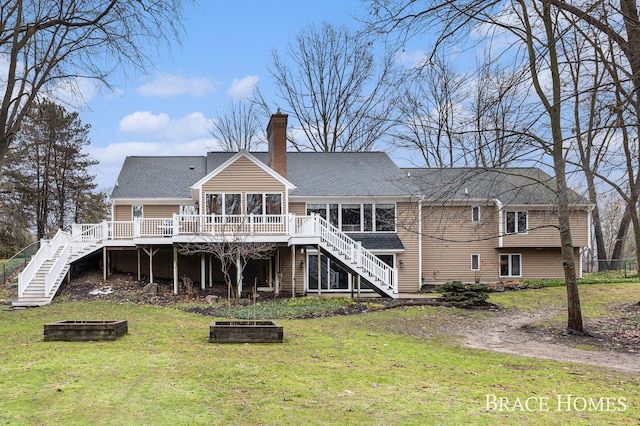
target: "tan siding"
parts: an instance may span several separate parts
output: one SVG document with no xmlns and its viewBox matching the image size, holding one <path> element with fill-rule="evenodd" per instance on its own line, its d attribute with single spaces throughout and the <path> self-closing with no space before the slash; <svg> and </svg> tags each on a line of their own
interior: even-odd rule
<svg viewBox="0 0 640 426">
<path fill-rule="evenodd" d="M 282 193 L 283 197 L 283 214 L 287 214 L 287 208 L 286 189 L 284 185 L 248 159 L 244 157 L 240 157 L 233 163 L 226 168 L 209 181 L 203 184 L 200 202 L 201 207 L 205 205 L 205 193 L 243 193 L 243 210 L 246 205 L 245 197 L 247 193 Z"/>
<path fill-rule="evenodd" d="M 289 212 L 298 215 L 302 216 L 306 215 L 306 203 L 302 202 L 297 202 L 295 203 L 290 203 L 289 206 Z"/>
<path fill-rule="evenodd" d="M 171 218 L 174 213 L 178 214 L 181 208 L 177 205 L 143 205 L 143 218 Z"/>
<path fill-rule="evenodd" d="M 131 221 L 132 219 L 132 206 L 130 205 L 116 205 L 115 208 L 114 220 L 117 221 Z"/>
<path fill-rule="evenodd" d="M 419 263 L 419 225 L 416 219 L 418 216 L 418 203 L 397 203 L 397 233 L 403 244 L 405 251 L 396 255 L 396 267 L 398 271 L 398 282 L 399 292 L 416 292 L 420 290 Z M 399 267 L 401 259 L 403 263 L 403 267 Z"/>
<path fill-rule="evenodd" d="M 521 254 L 522 258 L 522 277 L 519 279 L 560 279 L 564 278 L 564 273 L 562 265 L 562 257 L 560 248 L 549 248 L 539 250 L 531 249 L 515 250 L 503 249 L 499 251 L 503 254 Z M 578 269 L 580 265 L 579 251 L 576 248 L 575 259 L 576 268 Z M 496 252 L 496 258 L 499 256 Z"/>
<path fill-rule="evenodd" d="M 505 235 L 503 241 L 503 247 L 530 247 L 534 248 L 553 247 L 560 247 L 560 243 L 557 214 L 553 211 L 549 210 L 528 210 L 528 225 L 529 231 L 525 234 L 519 234 Z M 587 246 L 588 224 L 587 213 L 583 210 L 578 211 L 574 211 L 571 216 L 571 224 L 572 238 L 574 246 L 579 247 Z M 503 211 L 509 211 L 509 208 Z"/>
<path fill-rule="evenodd" d="M 482 281 L 493 281 L 497 280 L 498 262 L 497 253 L 495 249 L 497 230 L 497 209 L 493 206 L 481 206 L 480 221 L 475 223 L 471 221 L 471 205 L 467 206 L 424 206 L 423 211 L 423 277 L 425 282 L 438 283 L 455 280 L 466 282 Z M 480 254 L 480 271 L 471 271 L 471 254 Z"/>
</svg>

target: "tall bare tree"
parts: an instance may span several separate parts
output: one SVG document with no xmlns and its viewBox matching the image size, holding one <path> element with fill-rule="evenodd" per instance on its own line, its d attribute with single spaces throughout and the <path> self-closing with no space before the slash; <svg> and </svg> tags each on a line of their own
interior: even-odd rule
<svg viewBox="0 0 640 426">
<path fill-rule="evenodd" d="M 575 253 L 571 237 L 569 188 L 567 182 L 567 170 L 562 120 L 561 74 L 557 41 L 561 34 L 557 15 L 552 8 L 550 0 L 533 1 L 517 0 L 510 2 L 471 0 L 452 2 L 435 0 L 416 3 L 399 0 L 370 0 L 374 11 L 371 21 L 372 29 L 385 32 L 400 31 L 402 39 L 418 33 L 436 28 L 440 30 L 434 51 L 443 47 L 449 42 L 456 42 L 468 36 L 471 29 L 507 34 L 515 40 L 506 46 L 516 49 L 512 57 L 523 61 L 515 66 L 526 70 L 532 89 L 536 96 L 539 121 L 532 121 L 531 128 L 537 130 L 528 134 L 552 160 L 556 188 L 558 224 L 568 303 L 567 333 L 585 334 L 580 304 L 575 263 Z"/>
<path fill-rule="evenodd" d="M 143 0 L 131 1 L 109 0 L 8 0 L 0 5 L 0 52 L 6 65 L 2 67 L 2 90 L 0 108 L 0 172 L 8 149 L 19 129 L 22 121 L 34 101 L 40 96 L 55 97 L 55 90 L 61 86 L 74 88 L 78 78 L 88 78 L 95 79 L 108 86 L 108 77 L 114 70 L 129 64 L 142 71 L 151 64 L 148 47 L 162 48 L 158 40 L 170 41 L 176 38 L 181 28 L 180 19 L 183 6 L 193 0 Z"/>
<path fill-rule="evenodd" d="M 273 63 L 270 70 L 278 86 L 278 95 L 286 104 L 282 109 L 289 110 L 298 121 L 305 140 L 296 139 L 291 141 L 295 149 L 331 152 L 336 151 L 365 151 L 370 149 L 394 123 L 394 103 L 395 99 L 394 80 L 394 58 L 389 53 L 379 61 L 374 55 L 372 42 L 363 36 L 354 34 L 345 27 L 337 27 L 324 22 L 319 28 L 309 27 L 300 33 L 293 44 L 288 45 L 286 52 L 273 51 Z"/>
</svg>

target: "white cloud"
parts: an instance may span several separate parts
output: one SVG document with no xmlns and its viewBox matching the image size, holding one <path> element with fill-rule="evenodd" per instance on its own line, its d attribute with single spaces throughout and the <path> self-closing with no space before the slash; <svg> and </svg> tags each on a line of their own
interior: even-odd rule
<svg viewBox="0 0 640 426">
<path fill-rule="evenodd" d="M 228 95 L 237 100 L 249 98 L 252 94 L 254 89 L 258 83 L 259 77 L 254 75 L 249 75 L 245 77 L 240 79 L 234 79 L 231 85 L 227 91 Z"/>
<path fill-rule="evenodd" d="M 403 51 L 397 54 L 396 59 L 399 63 L 409 68 L 417 68 L 423 65 L 428 60 L 428 56 L 424 50 L 419 49 L 412 52 Z"/>
<path fill-rule="evenodd" d="M 215 91 L 213 84 L 208 79 L 201 77 L 187 79 L 179 76 L 159 76 L 153 81 L 139 87 L 137 91 L 140 95 L 149 97 L 153 96 L 164 97 L 173 97 L 181 95 L 187 95 L 199 97 L 204 96 Z"/>
<path fill-rule="evenodd" d="M 211 119 L 206 117 L 202 112 L 192 112 L 181 118 L 173 118 L 165 113 L 154 114 L 148 111 L 139 111 L 126 116 L 120 121 L 119 128 L 119 132 L 155 138 L 164 141 L 168 140 L 175 141 L 185 141 L 190 139 L 206 137 L 210 133 L 211 125 Z"/>
<path fill-rule="evenodd" d="M 167 114 L 163 113 L 156 115 L 148 111 L 139 111 L 126 116 L 119 122 L 119 131 L 126 133 L 137 134 L 157 134 L 166 128 L 170 121 L 170 118 Z"/>
</svg>

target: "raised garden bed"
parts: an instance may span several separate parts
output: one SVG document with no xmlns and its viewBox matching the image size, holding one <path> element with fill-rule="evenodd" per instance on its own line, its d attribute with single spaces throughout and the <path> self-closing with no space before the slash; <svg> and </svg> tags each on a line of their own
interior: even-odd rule
<svg viewBox="0 0 640 426">
<path fill-rule="evenodd" d="M 212 343 L 283 343 L 283 326 L 273 321 L 239 321 L 218 321 L 210 323 L 210 330 L 209 341 Z"/>
<path fill-rule="evenodd" d="M 44 341 L 90 341 L 105 340 L 112 341 L 128 333 L 128 324 L 126 320 L 66 320 L 50 323 L 44 325 Z"/>
</svg>

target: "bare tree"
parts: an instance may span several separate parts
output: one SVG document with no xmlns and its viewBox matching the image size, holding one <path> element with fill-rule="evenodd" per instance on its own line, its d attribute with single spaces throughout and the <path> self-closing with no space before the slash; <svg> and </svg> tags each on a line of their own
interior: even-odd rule
<svg viewBox="0 0 640 426">
<path fill-rule="evenodd" d="M 183 255 L 210 254 L 220 260 L 221 268 L 227 286 L 229 299 L 237 302 L 242 291 L 243 273 L 249 261 L 254 260 L 269 259 L 276 247 L 274 243 L 255 241 L 247 230 L 248 216 L 226 218 L 221 216 L 212 217 L 213 224 L 211 232 L 198 234 L 195 241 L 191 243 L 179 244 L 178 249 L 179 253 Z M 235 279 L 231 274 L 235 268 Z"/>
<path fill-rule="evenodd" d="M 289 109 L 297 120 L 306 140 L 291 140 L 295 149 L 330 152 L 337 151 L 363 151 L 371 149 L 374 145 L 394 123 L 394 58 L 388 53 L 379 63 L 374 56 L 372 42 L 364 37 L 352 33 L 346 28 L 325 23 L 319 28 L 309 27 L 298 35 L 294 44 L 289 45 L 285 54 L 274 51 L 271 72 L 277 83 L 279 96 L 286 104 L 283 110 Z"/>
<path fill-rule="evenodd" d="M 551 158 L 555 177 L 558 223 L 564 272 L 567 292 L 568 310 L 567 333 L 585 334 L 580 304 L 575 263 L 575 254 L 571 236 L 570 221 L 570 192 L 567 182 L 567 167 L 564 153 L 566 148 L 563 130 L 561 79 L 557 41 L 561 34 L 558 17 L 553 11 L 550 0 L 535 2 L 518 0 L 508 3 L 493 1 L 470 0 L 459 2 L 430 1 L 409 4 L 403 0 L 382 1 L 372 0 L 373 13 L 371 23 L 371 29 L 384 32 L 401 31 L 401 39 L 435 27 L 442 29 L 437 39 L 435 50 L 444 47 L 447 42 L 458 41 L 468 35 L 471 29 L 506 33 L 515 39 L 504 48 L 514 48 L 513 61 L 521 59 L 515 66 L 527 71 L 531 88 L 535 94 L 539 111 L 537 116 L 533 116 L 529 137 Z"/>
<path fill-rule="evenodd" d="M 224 151 L 234 152 L 243 150 L 250 151 L 265 142 L 262 128 L 264 119 L 259 103 L 252 99 L 243 99 L 230 102 L 226 111 L 214 119 L 211 134 L 220 141 Z"/>
<path fill-rule="evenodd" d="M 38 96 L 55 97 L 55 91 L 61 87 L 67 90 L 74 88 L 80 78 L 95 79 L 108 86 L 108 77 L 116 68 L 131 65 L 142 71 L 152 62 L 144 47 L 154 46 L 160 50 L 159 40 L 171 41 L 178 35 L 181 26 L 180 19 L 183 5 L 192 0 L 140 0 L 132 2 L 109 0 L 62 1 L 58 0 L 15 0 L 2 3 L 0 17 L 0 51 L 6 63 L 0 78 L 4 89 L 0 106 L 0 171 L 8 149 L 20 127 L 22 120 Z"/>
</svg>

